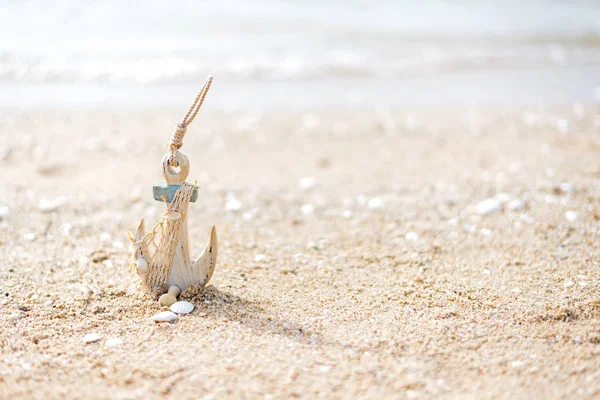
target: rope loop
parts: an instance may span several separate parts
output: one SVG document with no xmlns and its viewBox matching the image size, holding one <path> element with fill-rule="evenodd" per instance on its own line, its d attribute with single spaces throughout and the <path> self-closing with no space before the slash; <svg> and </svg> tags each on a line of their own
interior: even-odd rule
<svg viewBox="0 0 600 400">
<path fill-rule="evenodd" d="M 176 126 L 166 147 L 173 153 L 180 149 L 183 144 L 183 138 L 187 130 L 187 128 L 195 118 L 201 107 L 213 80 L 212 76 L 209 76 L 201 89 L 196 96 L 192 104 L 180 123 Z"/>
<path fill-rule="evenodd" d="M 177 124 L 175 128 L 167 145 L 168 149 L 172 154 L 181 148 L 183 144 L 183 138 L 187 130 L 187 128 L 181 124 Z"/>
</svg>

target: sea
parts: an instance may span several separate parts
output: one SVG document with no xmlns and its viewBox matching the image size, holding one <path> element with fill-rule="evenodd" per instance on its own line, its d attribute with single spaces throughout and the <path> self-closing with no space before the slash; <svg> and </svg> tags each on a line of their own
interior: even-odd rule
<svg viewBox="0 0 600 400">
<path fill-rule="evenodd" d="M 458 106 L 470 105 L 493 106 L 600 102 L 600 1 L 596 0 L 447 0 L 443 1 L 359 0 L 243 0 L 193 1 L 0 0 L 0 107 L 78 106 L 134 107 L 187 105 L 209 74 L 215 78 L 209 99 L 213 106 L 231 109 Z"/>
</svg>

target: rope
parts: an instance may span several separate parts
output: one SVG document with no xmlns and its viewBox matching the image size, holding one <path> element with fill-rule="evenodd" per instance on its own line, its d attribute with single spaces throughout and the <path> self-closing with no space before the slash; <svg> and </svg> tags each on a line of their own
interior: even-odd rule
<svg viewBox="0 0 600 400">
<path fill-rule="evenodd" d="M 209 76 L 202 88 L 198 93 L 188 111 L 180 123 L 178 123 L 174 130 L 168 143 L 167 144 L 167 148 L 171 151 L 172 155 L 171 159 L 174 159 L 174 153 L 182 147 L 183 143 L 183 139 L 188 127 L 194 119 L 203 103 L 204 100 L 213 80 L 212 76 Z"/>
<path fill-rule="evenodd" d="M 146 278 L 146 282 L 149 287 L 153 289 L 166 289 L 169 273 L 177 245 L 178 245 L 181 238 L 181 232 L 186 216 L 189 203 L 194 190 L 197 186 L 184 182 L 176 193 L 174 199 L 170 204 L 161 221 L 142 239 L 147 246 L 154 246 L 155 250 L 153 254 L 146 258 L 150 265 Z M 181 217 L 175 220 L 170 219 L 165 215 L 170 211 L 176 211 L 180 213 Z M 159 236 L 158 244 L 154 241 L 157 236 Z"/>
</svg>

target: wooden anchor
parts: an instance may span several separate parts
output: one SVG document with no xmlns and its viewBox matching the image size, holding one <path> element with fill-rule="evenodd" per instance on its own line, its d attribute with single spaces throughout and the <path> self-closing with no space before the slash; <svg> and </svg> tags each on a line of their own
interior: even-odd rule
<svg viewBox="0 0 600 400">
<path fill-rule="evenodd" d="M 186 182 L 190 167 L 189 158 L 179 151 L 183 144 L 182 140 L 188 126 L 196 115 L 212 82 L 212 77 L 209 77 L 182 121 L 176 128 L 167 144 L 170 151 L 162 158 L 162 169 L 166 184 L 152 187 L 154 199 L 166 203 L 167 209 L 160 221 L 150 232 L 146 233 L 143 218 L 134 235 L 130 233 L 129 237 L 132 243 L 131 254 L 133 265 L 146 287 L 155 292 L 163 293 L 174 285 L 182 291 L 191 286 L 206 286 L 213 274 L 216 263 L 218 247 L 216 228 L 212 226 L 209 241 L 203 251 L 194 261 L 190 257 L 187 221 L 188 202 L 195 202 L 198 197 L 198 186 Z"/>
</svg>

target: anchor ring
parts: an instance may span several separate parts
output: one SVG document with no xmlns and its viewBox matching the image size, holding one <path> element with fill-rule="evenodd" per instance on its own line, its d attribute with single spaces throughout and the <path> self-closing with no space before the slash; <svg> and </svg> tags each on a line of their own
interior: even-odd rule
<svg viewBox="0 0 600 400">
<path fill-rule="evenodd" d="M 189 173 L 190 166 L 189 159 L 185 155 L 178 151 L 172 153 L 168 153 L 163 157 L 162 162 L 163 175 L 168 185 L 181 185 L 186 179 Z"/>
</svg>

